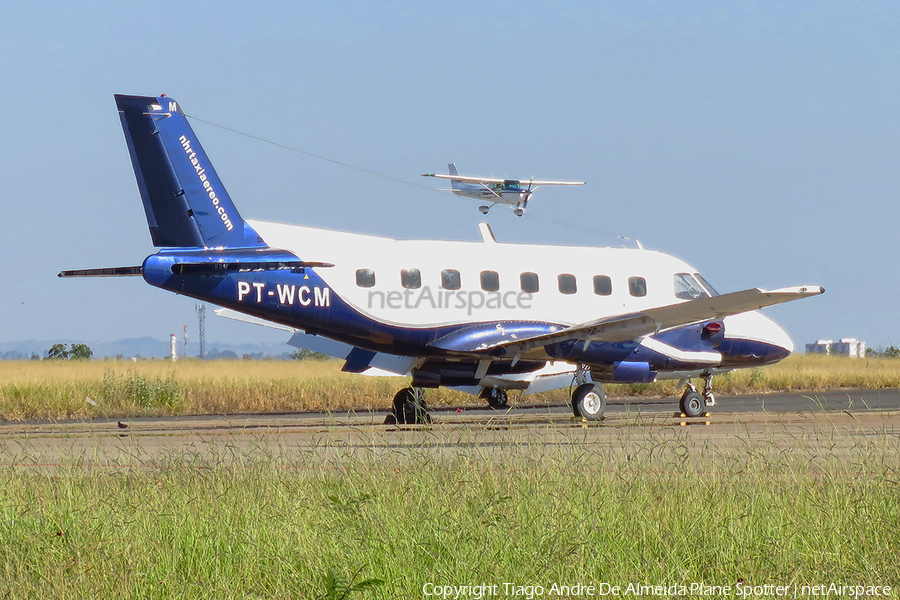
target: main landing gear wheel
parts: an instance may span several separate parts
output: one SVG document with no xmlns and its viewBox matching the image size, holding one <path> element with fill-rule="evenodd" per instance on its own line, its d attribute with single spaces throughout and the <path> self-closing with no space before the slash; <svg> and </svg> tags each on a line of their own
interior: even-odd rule
<svg viewBox="0 0 900 600">
<path fill-rule="evenodd" d="M 605 392 L 600 385 L 592 383 L 586 383 L 577 387 L 573 393 L 572 398 L 573 411 L 576 417 L 581 417 L 589 421 L 598 420 L 602 418 L 606 407 L 606 396 Z"/>
<path fill-rule="evenodd" d="M 479 397 L 486 400 L 490 408 L 497 410 L 506 410 L 510 408 L 508 401 L 508 395 L 506 389 L 494 388 L 485 388 L 481 393 Z"/>
<path fill-rule="evenodd" d="M 523 216 L 524 212 L 525 212 L 524 209 L 520 207 L 517 207 L 513 209 L 514 214 L 519 217 Z"/>
<path fill-rule="evenodd" d="M 404 388 L 395 395 L 393 401 L 393 415 L 397 424 L 427 424 L 432 422 L 430 414 L 427 411 L 427 407 L 424 399 L 424 395 L 420 389 L 412 388 Z"/>
<path fill-rule="evenodd" d="M 679 404 L 681 412 L 686 416 L 692 418 L 702 416 L 706 407 L 706 402 L 703 396 L 699 392 L 688 389 L 682 396 Z"/>
<path fill-rule="evenodd" d="M 483 206 L 479 206 L 479 210 L 484 214 L 486 215 L 490 209 L 490 206 L 484 205 Z"/>
</svg>

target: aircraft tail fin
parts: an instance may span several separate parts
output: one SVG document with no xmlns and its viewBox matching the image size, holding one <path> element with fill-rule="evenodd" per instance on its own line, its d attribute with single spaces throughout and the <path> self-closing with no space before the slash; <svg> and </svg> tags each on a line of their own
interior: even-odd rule
<svg viewBox="0 0 900 600">
<path fill-rule="evenodd" d="M 162 247 L 265 247 L 265 243 L 253 228 L 242 219 L 177 102 L 165 96 L 150 97 L 115 95 L 116 101 L 154 246 Z"/>
<path fill-rule="evenodd" d="M 460 175 L 454 162 L 448 164 L 448 171 L 450 175 Z M 451 180 L 451 189 L 458 189 L 459 187 L 458 182 L 454 180 Z"/>
</svg>

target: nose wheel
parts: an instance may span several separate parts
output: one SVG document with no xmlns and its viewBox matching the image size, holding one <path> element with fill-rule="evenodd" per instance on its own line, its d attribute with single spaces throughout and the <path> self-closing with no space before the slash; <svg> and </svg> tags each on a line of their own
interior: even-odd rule
<svg viewBox="0 0 900 600">
<path fill-rule="evenodd" d="M 691 418 L 702 416 L 705 410 L 705 402 L 703 397 L 699 392 L 688 389 L 682 396 L 679 405 L 682 414 Z"/>
<path fill-rule="evenodd" d="M 704 415 L 707 409 L 716 405 L 716 401 L 712 389 L 712 373 L 703 373 L 704 384 L 704 388 L 702 393 L 698 391 L 696 387 L 692 382 L 688 381 L 686 389 L 680 400 L 679 407 L 682 414 L 690 418 L 695 418 Z"/>
</svg>

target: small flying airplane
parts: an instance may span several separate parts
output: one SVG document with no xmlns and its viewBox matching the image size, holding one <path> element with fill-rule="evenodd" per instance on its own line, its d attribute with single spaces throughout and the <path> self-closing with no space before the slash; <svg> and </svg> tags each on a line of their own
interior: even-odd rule
<svg viewBox="0 0 900 600">
<path fill-rule="evenodd" d="M 496 203 L 515 206 L 513 212 L 518 216 L 522 216 L 532 195 L 542 185 L 584 185 L 586 182 L 572 181 L 550 181 L 529 179 L 524 180 L 463 176 L 459 175 L 455 162 L 448 164 L 449 174 L 432 173 L 422 174 L 425 176 L 451 180 L 451 191 L 458 196 L 470 197 L 481 200 L 487 199 L 493 204 L 480 206 L 479 210 L 485 215 Z"/>
<path fill-rule="evenodd" d="M 141 276 L 150 285 L 221 306 L 217 314 L 286 331 L 293 346 L 341 358 L 345 372 L 410 377 L 410 384 L 395 394 L 391 419 L 403 424 L 429 421 L 421 389 L 446 386 L 477 395 L 496 408 L 506 407 L 509 389 L 527 394 L 570 386 L 575 417 L 591 420 L 602 418 L 607 403 L 603 383 L 645 383 L 664 378 L 682 379 L 685 390 L 679 405 L 685 416 L 698 417 L 716 403 L 711 383 L 714 374 L 777 362 L 792 353 L 793 345 L 786 332 L 756 309 L 824 293 L 823 287 L 808 285 L 769 290 L 754 288 L 720 295 L 691 265 L 671 255 L 643 249 L 498 243 L 487 224 L 480 224 L 482 242 L 402 240 L 242 218 L 178 104 L 169 97 L 115 96 L 153 244 L 161 249 L 137 266 L 63 271 L 60 276 Z M 690 381 L 698 376 L 706 382 L 701 392 Z"/>
</svg>

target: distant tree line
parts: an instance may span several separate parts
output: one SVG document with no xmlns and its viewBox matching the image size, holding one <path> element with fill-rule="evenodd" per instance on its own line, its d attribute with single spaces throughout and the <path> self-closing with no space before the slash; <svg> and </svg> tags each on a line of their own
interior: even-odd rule
<svg viewBox="0 0 900 600">
<path fill-rule="evenodd" d="M 87 344 L 72 344 L 70 348 L 67 344 L 58 343 L 51 346 L 47 353 L 47 360 L 88 360 L 94 353 Z"/>
<path fill-rule="evenodd" d="M 871 348 L 866 348 L 866 357 L 900 358 L 900 347 L 890 345 L 883 349 L 879 348 L 878 350 Z"/>
</svg>

